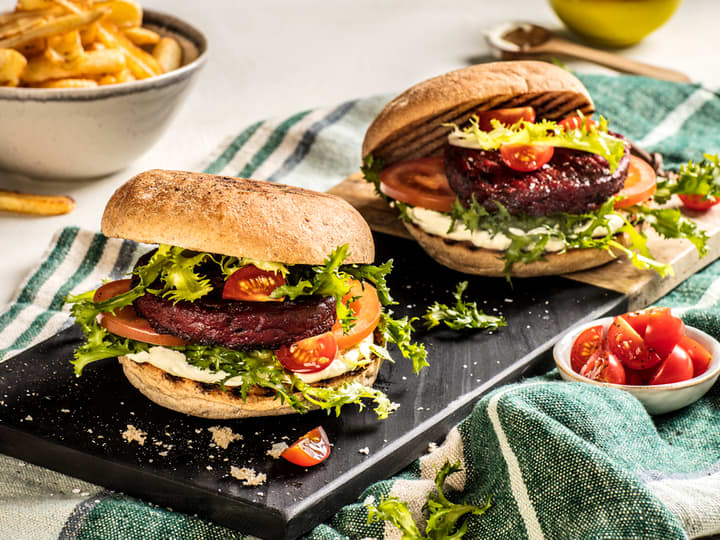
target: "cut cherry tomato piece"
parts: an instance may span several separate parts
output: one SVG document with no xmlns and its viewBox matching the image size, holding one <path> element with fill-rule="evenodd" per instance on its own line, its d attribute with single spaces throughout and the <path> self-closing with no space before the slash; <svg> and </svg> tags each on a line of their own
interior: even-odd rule
<svg viewBox="0 0 720 540">
<path fill-rule="evenodd" d="M 639 370 L 651 367 L 659 363 L 663 359 L 655 354 L 650 354 L 644 340 L 622 316 L 618 316 L 613 320 L 608 329 L 607 334 L 607 345 L 610 352 L 614 355 L 622 362 L 623 366 Z"/>
<path fill-rule="evenodd" d="M 557 123 L 565 130 L 578 129 L 582 127 L 584 117 L 584 124 L 588 130 L 592 127 L 597 125 L 597 123 L 589 117 L 569 116 Z"/>
<path fill-rule="evenodd" d="M 660 313 L 670 315 L 670 307 L 655 307 L 640 311 L 631 312 L 621 315 L 635 330 L 640 336 L 644 337 L 648 321 L 651 314 L 656 313 Z"/>
<path fill-rule="evenodd" d="M 720 198 L 712 196 L 705 198 L 704 196 L 695 194 L 678 194 L 679 197 L 682 203 L 686 208 L 697 211 L 704 211 L 719 203 L 720 203 Z"/>
<path fill-rule="evenodd" d="M 278 298 L 271 298 L 270 295 L 275 289 L 285 284 L 285 280 L 281 274 L 271 271 L 262 270 L 253 265 L 246 265 L 231 274 L 225 283 L 222 294 L 222 299 L 227 299 L 245 301 L 283 301 L 284 297 Z"/>
<path fill-rule="evenodd" d="M 669 384 L 687 380 L 693 378 L 693 365 L 689 355 L 681 346 L 676 345 L 660 366 L 655 374 L 648 383 L 650 385 Z"/>
<path fill-rule="evenodd" d="M 349 307 L 353 312 L 356 318 L 354 326 L 350 329 L 348 334 L 344 334 L 342 326 L 338 320 L 332 328 L 339 350 L 348 349 L 361 341 L 373 332 L 379 323 L 381 312 L 381 305 L 375 288 L 367 282 L 363 285 L 360 281 L 352 280 L 350 291 L 343 297 L 342 301 L 347 302 L 351 300 Z"/>
<path fill-rule="evenodd" d="M 642 159 L 635 156 L 630 156 L 630 160 L 628 172 L 623 188 L 617 195 L 620 199 L 615 202 L 615 207 L 618 208 L 628 207 L 646 200 L 650 198 L 655 193 L 657 185 L 656 173 L 650 165 Z"/>
<path fill-rule="evenodd" d="M 685 333 L 685 326 L 681 319 L 675 317 L 669 312 L 657 312 L 651 313 L 649 317 L 644 337 L 645 343 L 649 350 L 654 350 L 658 355 L 664 359 L 673 349 L 679 342 Z"/>
<path fill-rule="evenodd" d="M 688 353 L 693 365 L 693 378 L 705 373 L 708 367 L 711 359 L 711 353 L 695 340 L 687 336 L 683 336 L 677 344 Z"/>
<path fill-rule="evenodd" d="M 302 467 L 308 467 L 316 465 L 324 460 L 330 455 L 331 449 L 330 443 L 327 434 L 321 426 L 319 426 L 304 435 L 284 451 L 280 456 L 288 461 Z"/>
<path fill-rule="evenodd" d="M 622 385 L 626 383 L 626 376 L 624 368 L 617 358 L 611 353 L 604 349 L 600 349 L 591 355 L 587 362 L 580 371 L 581 375 L 590 379 L 597 381 Z"/>
<path fill-rule="evenodd" d="M 641 371 L 635 370 L 629 368 L 625 368 L 626 381 L 625 384 L 628 385 L 634 385 L 639 386 L 645 384 L 645 380 L 643 378 Z"/>
<path fill-rule="evenodd" d="M 334 359 L 338 350 L 338 346 L 332 331 L 301 340 L 288 346 L 281 347 L 277 352 L 277 357 L 279 361 L 284 367 L 290 371 L 298 373 L 313 373 L 321 370 L 328 366 Z"/>
<path fill-rule="evenodd" d="M 604 329 L 602 325 L 598 325 L 586 329 L 580 333 L 574 342 L 571 351 L 571 367 L 575 372 L 579 373 L 590 357 L 594 353 L 598 350 L 603 347 Z"/>
<path fill-rule="evenodd" d="M 449 212 L 456 198 L 456 194 L 450 187 L 444 169 L 444 161 L 441 156 L 399 162 L 389 166 L 380 173 L 380 189 L 385 195 L 402 202 L 415 206 L 443 212 Z"/>
<path fill-rule="evenodd" d="M 500 153 L 504 163 L 513 170 L 521 172 L 531 172 L 539 169 L 551 160 L 555 149 L 551 145 L 535 144 L 505 144 L 500 147 Z"/>
<path fill-rule="evenodd" d="M 496 120 L 506 126 L 510 126 L 516 123 L 520 120 L 525 120 L 531 123 L 535 123 L 535 112 L 533 107 L 521 107 L 517 108 L 510 108 L 481 111 L 477 113 L 478 121 L 478 127 L 484 131 L 491 131 L 493 128 L 491 120 Z"/>
<path fill-rule="evenodd" d="M 188 342 L 176 336 L 168 334 L 161 334 L 154 331 L 147 319 L 139 316 L 131 304 L 113 313 L 101 313 L 98 317 L 99 324 L 115 335 L 154 345 L 165 346 L 185 346 Z M 126 292 L 130 289 L 131 279 L 124 279 L 108 283 L 99 288 L 94 295 L 94 302 L 107 300 Z"/>
</svg>

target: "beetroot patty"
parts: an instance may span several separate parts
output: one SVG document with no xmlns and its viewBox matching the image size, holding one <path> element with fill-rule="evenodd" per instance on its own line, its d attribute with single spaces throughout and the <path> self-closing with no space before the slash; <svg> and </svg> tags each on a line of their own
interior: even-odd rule
<svg viewBox="0 0 720 540">
<path fill-rule="evenodd" d="M 490 212 L 497 209 L 496 201 L 503 205 L 513 215 L 523 214 L 539 216 L 562 212 L 574 214 L 585 213 L 596 209 L 610 197 L 621 190 L 628 172 L 629 161 L 629 146 L 626 142 L 625 153 L 615 171 L 611 174 L 607 161 L 601 156 L 585 152 L 555 147 L 552 159 L 539 170 L 526 173 L 514 171 L 504 163 L 498 151 L 477 150 L 450 145 L 445 148 L 445 170 L 450 185 L 465 206 L 469 206 L 473 197 Z"/>
</svg>

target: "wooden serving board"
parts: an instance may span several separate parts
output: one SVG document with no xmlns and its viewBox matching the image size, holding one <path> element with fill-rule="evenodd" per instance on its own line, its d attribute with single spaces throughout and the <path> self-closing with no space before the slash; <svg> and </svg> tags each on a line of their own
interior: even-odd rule
<svg viewBox="0 0 720 540">
<path fill-rule="evenodd" d="M 700 259 L 694 246 L 686 240 L 669 240 L 661 238 L 652 230 L 647 231 L 649 249 L 655 259 L 673 266 L 674 276 L 662 278 L 654 271 L 637 269 L 625 256 L 598 268 L 563 275 L 563 277 L 622 293 L 628 296 L 628 309 L 633 310 L 645 307 L 663 296 L 691 275 L 712 262 L 720 256 L 720 204 L 706 212 L 694 212 L 686 211 L 686 216 L 697 222 L 699 227 L 705 230 L 709 237 L 707 255 Z M 378 197 L 371 183 L 366 182 L 360 172 L 356 172 L 328 191 L 346 200 L 360 212 L 369 224 L 372 230 L 404 238 L 412 238 L 397 216 L 397 213 Z"/>
</svg>

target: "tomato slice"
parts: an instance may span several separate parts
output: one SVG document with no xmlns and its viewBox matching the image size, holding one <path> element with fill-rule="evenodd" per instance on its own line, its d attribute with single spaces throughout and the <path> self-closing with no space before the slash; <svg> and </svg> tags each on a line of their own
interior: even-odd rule
<svg viewBox="0 0 720 540">
<path fill-rule="evenodd" d="M 711 359 L 711 353 L 695 340 L 687 336 L 683 336 L 677 344 L 688 353 L 693 365 L 693 378 L 705 373 L 708 367 Z"/>
<path fill-rule="evenodd" d="M 280 363 L 287 369 L 293 372 L 300 373 L 313 373 L 321 370 L 328 366 L 334 359 L 338 350 L 338 346 L 332 331 L 301 340 L 288 346 L 281 347 L 277 352 L 277 357 Z"/>
<path fill-rule="evenodd" d="M 330 443 L 327 434 L 320 425 L 301 437 L 283 452 L 280 456 L 288 461 L 297 465 L 304 467 L 314 466 L 326 459 L 330 455 L 331 449 Z"/>
<path fill-rule="evenodd" d="M 684 335 L 685 333 L 685 326 L 681 319 L 675 317 L 669 312 L 654 312 L 649 316 L 644 338 L 645 343 L 649 350 L 655 350 L 660 357 L 666 358 Z"/>
<path fill-rule="evenodd" d="M 609 351 L 619 359 L 623 366 L 639 370 L 649 368 L 659 363 L 663 359 L 656 354 L 651 354 L 644 340 L 622 316 L 618 316 L 613 320 L 608 329 L 607 334 L 607 344 Z"/>
<path fill-rule="evenodd" d="M 500 153 L 504 163 L 513 170 L 521 172 L 531 172 L 539 169 L 551 160 L 555 149 L 551 145 L 535 144 L 505 144 L 500 147 Z"/>
<path fill-rule="evenodd" d="M 626 375 L 623 366 L 613 354 L 605 349 L 600 349 L 591 355 L 587 362 L 580 371 L 581 375 L 590 379 L 598 381 L 622 385 L 626 383 Z"/>
<path fill-rule="evenodd" d="M 644 337 L 649 317 L 654 313 L 660 313 L 670 315 L 670 307 L 653 307 L 645 310 L 631 312 L 621 315 L 635 330 L 639 335 Z"/>
<path fill-rule="evenodd" d="M 525 120 L 534 124 L 536 116 L 533 107 L 520 107 L 518 108 L 510 108 L 489 110 L 476 113 L 478 120 L 478 127 L 484 131 L 491 131 L 493 128 L 491 124 L 491 120 L 497 120 L 502 124 L 508 126 L 512 125 L 521 120 Z"/>
<path fill-rule="evenodd" d="M 565 131 L 574 129 L 578 129 L 582 127 L 583 123 L 582 118 L 586 121 L 584 123 L 588 131 L 592 126 L 596 126 L 597 122 L 586 116 L 582 117 L 576 115 L 574 116 L 570 116 L 565 118 L 558 123 Z"/>
<path fill-rule="evenodd" d="M 695 194 L 678 194 L 679 197 L 682 203 L 686 208 L 697 211 L 704 211 L 719 203 L 720 203 L 720 198 L 712 196 L 705 198 L 704 196 Z"/>
<path fill-rule="evenodd" d="M 656 173 L 650 165 L 642 159 L 635 156 L 630 156 L 630 160 L 628 172 L 623 188 L 617 195 L 620 199 L 615 202 L 615 207 L 618 208 L 628 207 L 640 202 L 644 201 L 649 198 L 655 193 L 657 185 Z"/>
<path fill-rule="evenodd" d="M 225 283 L 222 294 L 222 299 L 228 299 L 246 301 L 283 301 L 285 297 L 275 298 L 271 298 L 270 295 L 276 288 L 285 284 L 285 280 L 281 274 L 271 271 L 262 270 L 253 265 L 247 265 L 232 273 Z"/>
<path fill-rule="evenodd" d="M 99 324 L 115 335 L 154 345 L 165 346 L 185 346 L 188 342 L 176 336 L 168 334 L 162 334 L 155 332 L 145 318 L 138 316 L 132 305 L 129 305 L 113 313 L 101 313 L 98 317 Z M 130 278 L 107 283 L 96 291 L 93 300 L 97 302 L 109 299 L 128 291 L 131 283 Z"/>
<path fill-rule="evenodd" d="M 408 204 L 441 212 L 449 212 L 456 198 L 456 194 L 450 187 L 444 169 L 444 159 L 440 156 L 436 156 L 395 163 L 384 169 L 380 174 L 380 190 L 389 197 Z"/>
<path fill-rule="evenodd" d="M 361 341 L 373 332 L 379 323 L 381 312 L 381 305 L 375 288 L 367 282 L 363 285 L 360 281 L 352 280 L 350 291 L 343 298 L 343 302 L 347 302 L 351 299 L 356 298 L 348 305 L 356 318 L 354 326 L 350 330 L 348 334 L 344 334 L 342 326 L 338 320 L 332 328 L 339 350 L 348 349 Z"/>
<path fill-rule="evenodd" d="M 680 346 L 676 345 L 660 366 L 655 374 L 647 384 L 651 385 L 668 384 L 687 380 L 693 378 L 693 365 L 690 357 L 686 351 Z"/>
<path fill-rule="evenodd" d="M 586 329 L 580 333 L 574 342 L 571 351 L 571 367 L 575 372 L 579 373 L 590 357 L 598 350 L 603 347 L 604 329 L 602 325 L 598 325 Z"/>
</svg>

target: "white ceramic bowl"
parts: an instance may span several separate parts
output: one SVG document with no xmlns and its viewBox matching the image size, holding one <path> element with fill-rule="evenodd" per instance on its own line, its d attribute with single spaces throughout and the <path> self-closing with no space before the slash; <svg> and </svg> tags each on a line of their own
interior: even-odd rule
<svg viewBox="0 0 720 540">
<path fill-rule="evenodd" d="M 52 179 L 84 179 L 106 175 L 124 168 L 150 148 L 166 128 L 189 89 L 192 81 L 206 59 L 207 41 L 201 32 L 183 21 L 155 11 L 144 10 L 144 25 L 164 35 L 176 37 L 183 48 L 183 65 L 178 69 L 159 76 L 132 82 L 87 89 L 0 88 L 0 168 L 39 178 Z"/>
<path fill-rule="evenodd" d="M 707 370 L 704 374 L 689 380 L 676 383 L 657 385 L 620 385 L 600 382 L 586 378 L 572 370 L 570 362 L 570 354 L 573 343 L 579 334 L 587 328 L 600 324 L 607 329 L 614 317 L 605 317 L 575 327 L 566 332 L 555 345 L 553 351 L 555 362 L 562 378 L 567 381 L 574 382 L 582 382 L 599 386 L 617 388 L 628 392 L 641 401 L 649 414 L 662 414 L 680 409 L 696 401 L 706 393 L 713 385 L 720 375 L 720 344 L 717 340 L 705 333 L 695 328 L 686 326 L 686 335 L 697 341 L 711 353 L 712 357 Z"/>
</svg>

